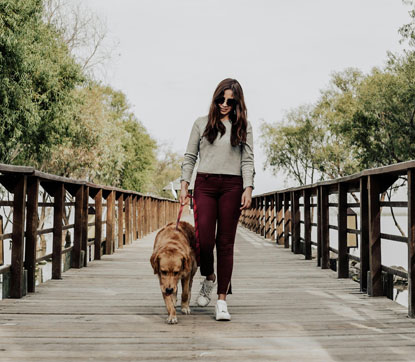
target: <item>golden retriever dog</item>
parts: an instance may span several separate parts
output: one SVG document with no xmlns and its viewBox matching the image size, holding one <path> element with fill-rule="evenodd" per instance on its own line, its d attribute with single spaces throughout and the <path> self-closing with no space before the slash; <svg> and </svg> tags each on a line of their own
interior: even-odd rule
<svg viewBox="0 0 415 362">
<path fill-rule="evenodd" d="M 194 249 L 196 241 L 194 227 L 190 224 L 186 222 L 180 221 L 176 231 L 176 223 L 170 223 L 160 230 L 156 236 L 154 244 L 153 253 L 150 260 L 154 273 L 158 275 L 161 290 L 166 306 L 168 314 L 167 324 L 175 324 L 178 322 L 175 309 L 177 296 L 178 282 L 180 279 L 182 284 L 181 305 L 181 310 L 183 314 L 190 314 L 190 302 L 192 282 L 197 269 L 197 264 Z"/>
</svg>

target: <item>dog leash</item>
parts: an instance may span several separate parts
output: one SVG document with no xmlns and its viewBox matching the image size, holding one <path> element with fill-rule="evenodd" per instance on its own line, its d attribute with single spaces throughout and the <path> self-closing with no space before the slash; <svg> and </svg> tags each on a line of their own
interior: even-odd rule
<svg viewBox="0 0 415 362">
<path fill-rule="evenodd" d="M 193 196 L 189 194 L 186 196 L 193 200 L 194 224 L 195 222 L 195 233 L 196 241 L 195 250 L 197 265 L 200 266 L 200 247 L 199 236 L 197 218 L 197 209 L 195 200 Z M 178 230 L 178 228 L 181 217 L 185 204 L 183 204 L 182 206 L 181 204 L 179 211 L 176 224 L 176 230 Z"/>
</svg>

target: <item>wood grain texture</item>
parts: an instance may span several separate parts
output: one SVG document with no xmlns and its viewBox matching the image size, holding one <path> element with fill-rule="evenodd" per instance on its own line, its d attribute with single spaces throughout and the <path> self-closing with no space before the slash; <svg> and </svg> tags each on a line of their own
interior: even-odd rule
<svg viewBox="0 0 415 362">
<path fill-rule="evenodd" d="M 95 202 L 95 231 L 94 252 L 94 259 L 99 260 L 101 257 L 101 252 L 102 230 L 102 190 L 99 190 L 96 194 L 94 198 Z"/>
<path fill-rule="evenodd" d="M 37 230 L 38 228 L 38 205 L 39 183 L 38 178 L 32 177 L 28 177 L 27 186 L 27 206 L 26 229 L 26 234 L 25 257 L 24 266 L 28 274 L 28 292 L 35 292 L 35 279 L 36 257 Z"/>
<path fill-rule="evenodd" d="M 360 292 L 358 284 L 349 279 L 337 279 L 336 273 L 315 267 L 315 263 L 245 229 L 238 228 L 235 247 L 235 262 L 232 282 L 233 294 L 228 297 L 229 310 L 232 315 L 232 322 L 218 322 L 214 320 L 215 295 L 211 304 L 207 308 L 196 307 L 195 300 L 202 277 L 197 272 L 193 285 L 191 305 L 192 315 L 181 315 L 178 307 L 179 325 L 165 324 L 166 313 L 157 279 L 149 263 L 155 232 L 109 255 L 102 256 L 102 260 L 89 262 L 88 268 L 72 269 L 62 274 L 64 280 L 51 280 L 37 287 L 37 292 L 19 300 L 11 299 L 0 301 L 0 361 L 140 361 L 144 360 L 171 361 L 203 360 L 276 361 L 412 361 L 415 353 L 415 325 L 413 320 L 406 318 L 406 308 L 384 297 L 370 298 Z M 191 216 L 182 218 L 191 222 Z"/>
<path fill-rule="evenodd" d="M 13 195 L 13 212 L 12 243 L 11 270 L 11 283 L 10 296 L 13 298 L 20 298 L 24 295 L 23 269 L 24 241 L 25 215 L 26 209 L 25 205 L 26 199 L 27 175 L 20 175 L 15 177 L 15 183 Z"/>
</svg>

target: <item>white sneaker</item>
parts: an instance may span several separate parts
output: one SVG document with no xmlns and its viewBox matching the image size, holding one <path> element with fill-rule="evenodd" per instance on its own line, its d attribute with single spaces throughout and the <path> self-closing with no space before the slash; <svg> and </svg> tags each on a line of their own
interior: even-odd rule
<svg viewBox="0 0 415 362">
<path fill-rule="evenodd" d="M 215 285 L 216 284 L 212 281 L 205 279 L 201 284 L 201 289 L 197 298 L 197 304 L 202 307 L 206 306 L 210 303 L 211 299 L 211 294 L 212 290 Z"/>
<path fill-rule="evenodd" d="M 225 321 L 229 321 L 231 320 L 231 316 L 228 311 L 227 309 L 227 305 L 226 301 L 222 300 L 217 300 L 216 307 L 216 319 L 217 321 L 221 320 Z"/>
</svg>

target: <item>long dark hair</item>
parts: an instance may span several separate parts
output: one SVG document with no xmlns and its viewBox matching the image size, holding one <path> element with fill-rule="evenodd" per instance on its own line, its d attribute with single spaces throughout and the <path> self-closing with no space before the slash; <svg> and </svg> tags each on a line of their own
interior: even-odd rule
<svg viewBox="0 0 415 362">
<path fill-rule="evenodd" d="M 225 90 L 232 90 L 234 98 L 236 102 L 231 111 L 229 116 L 232 123 L 231 136 L 231 145 L 236 146 L 242 143 L 246 142 L 247 126 L 247 111 L 242 88 L 239 82 L 235 79 L 228 78 L 221 81 L 214 92 L 209 112 L 207 125 L 203 134 L 212 145 L 216 138 L 219 132 L 221 137 L 225 134 L 226 129 L 221 119 L 221 115 L 219 106 L 215 101 L 220 97 L 224 96 Z"/>
</svg>

